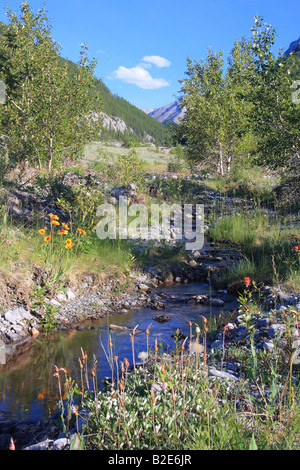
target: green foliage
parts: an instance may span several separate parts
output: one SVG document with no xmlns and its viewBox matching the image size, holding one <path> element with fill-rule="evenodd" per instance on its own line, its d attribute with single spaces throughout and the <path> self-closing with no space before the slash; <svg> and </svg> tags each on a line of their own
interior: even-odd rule
<svg viewBox="0 0 300 470">
<path fill-rule="evenodd" d="M 251 46 L 254 69 L 251 76 L 252 98 L 254 105 L 252 117 L 256 133 L 259 137 L 259 153 L 262 159 L 274 167 L 284 167 L 292 169 L 298 173 L 298 163 L 300 150 L 299 129 L 300 107 L 292 101 L 292 87 L 293 80 L 291 73 L 294 63 L 294 59 L 291 55 L 287 61 L 282 51 L 277 57 L 272 51 L 276 32 L 271 26 L 264 23 L 262 18 L 257 17 L 252 31 Z"/>
<path fill-rule="evenodd" d="M 221 217 L 219 214 L 215 215 L 208 235 L 215 241 L 228 241 L 239 245 L 242 256 L 241 260 L 233 264 L 220 280 L 221 284 L 226 286 L 239 280 L 246 276 L 257 279 L 257 281 L 269 284 L 284 285 L 286 289 L 290 289 L 298 292 L 300 284 L 300 259 L 295 248 L 300 235 L 296 226 L 287 227 L 292 219 L 283 216 L 275 219 L 271 217 L 264 211 L 257 210 L 253 213 L 245 212 L 241 212 Z"/>
<path fill-rule="evenodd" d="M 227 73 L 223 73 L 223 61 L 222 52 L 216 53 L 209 49 L 206 60 L 192 62 L 188 59 L 187 79 L 181 81 L 183 104 L 188 110 L 181 126 L 181 132 L 186 140 L 186 157 L 192 166 L 201 163 L 208 163 L 214 166 L 221 175 L 228 175 L 234 166 L 241 168 L 252 163 L 267 164 L 272 168 L 283 168 L 282 179 L 288 192 L 292 186 L 295 197 L 299 197 L 299 183 L 300 179 L 299 166 L 300 143 L 299 132 L 300 105 L 292 101 L 292 85 L 298 76 L 299 60 L 299 49 L 287 59 L 281 50 L 277 56 L 273 51 L 276 33 L 272 26 L 264 23 L 262 17 L 255 17 L 251 39 L 236 41 L 228 61 Z"/>
<path fill-rule="evenodd" d="M 0 79 L 6 84 L 6 104 L 1 107 L 0 123 L 2 134 L 8 135 L 8 146 L 9 158 L 16 161 L 27 160 L 40 167 L 46 166 L 50 170 L 67 156 L 78 157 L 84 145 L 99 134 L 101 122 L 93 119 L 93 114 L 100 111 L 99 96 L 92 95 L 90 91 L 95 83 L 93 73 L 96 63 L 89 62 L 87 48 L 83 45 L 80 62 L 73 77 L 67 61 L 63 66 L 59 57 L 60 47 L 51 37 L 51 27 L 44 10 L 40 11 L 36 14 L 32 12 L 28 3 L 22 3 L 20 16 L 9 10 L 9 23 L 0 39 Z"/>
<path fill-rule="evenodd" d="M 186 73 L 188 78 L 181 81 L 182 85 L 181 93 L 186 112 L 182 125 L 182 133 L 186 139 L 186 156 L 191 165 L 208 162 L 214 165 L 217 171 L 222 175 L 229 174 L 235 159 L 245 158 L 253 149 L 255 145 L 249 126 L 249 112 L 251 104 L 248 98 L 249 86 L 249 81 L 247 77 L 251 63 L 251 58 L 248 51 L 248 45 L 245 40 L 236 42 L 229 58 L 229 64 L 226 74 L 223 73 L 223 52 L 215 53 L 209 48 L 206 60 L 197 61 L 193 64 L 190 58 L 187 62 L 188 69 Z"/>
<path fill-rule="evenodd" d="M 42 287 L 36 286 L 33 291 L 31 297 L 33 301 L 32 308 L 34 309 L 38 309 L 38 312 L 41 316 L 41 321 L 45 330 L 47 331 L 52 330 L 55 326 L 57 321 L 56 317 L 59 311 L 59 307 L 50 304 L 48 299 L 46 302 L 46 298 L 48 290 L 46 286 Z"/>
<path fill-rule="evenodd" d="M 133 365 L 133 371 L 127 358 L 121 360 L 113 354 L 113 344 L 110 339 L 109 351 L 104 351 L 111 370 L 111 379 L 99 390 L 96 373 L 97 361 L 90 375 L 87 370 L 88 356 L 82 349 L 82 356 L 79 360 L 81 369 L 80 385 L 72 384 L 65 405 L 61 399 L 63 428 L 67 428 L 66 417 L 71 421 L 73 413 L 77 418 L 83 410 L 84 427 L 76 438 L 78 448 L 82 442 L 85 450 L 226 450 L 299 449 L 299 433 L 295 432 L 299 426 L 300 408 L 296 398 L 299 390 L 299 382 L 295 377 L 291 383 L 293 357 L 288 345 L 282 349 L 276 346 L 273 353 L 259 350 L 254 339 L 255 327 L 250 338 L 242 341 L 249 347 L 236 347 L 235 341 L 224 342 L 223 351 L 206 349 L 204 340 L 206 332 L 190 322 L 190 339 L 203 340 L 204 353 L 197 349 L 191 355 L 186 349 L 185 343 L 175 339 L 175 347 L 168 353 L 159 347 L 156 339 L 154 349 L 149 348 L 149 326 L 145 332 L 132 331 L 131 340 L 133 358 L 135 349 L 134 342 L 135 335 L 147 333 L 147 349 L 144 353 L 146 359 L 141 366 Z M 240 364 L 242 373 L 238 381 L 208 377 L 207 367 L 219 367 L 222 354 L 222 364 L 235 362 Z M 284 337 L 289 345 L 289 332 L 296 315 L 291 311 L 284 322 Z M 224 328 L 228 319 L 223 311 L 223 319 L 220 328 Z M 79 407 L 74 405 L 75 392 L 78 396 Z M 67 384 L 72 382 L 68 377 Z"/>
</svg>

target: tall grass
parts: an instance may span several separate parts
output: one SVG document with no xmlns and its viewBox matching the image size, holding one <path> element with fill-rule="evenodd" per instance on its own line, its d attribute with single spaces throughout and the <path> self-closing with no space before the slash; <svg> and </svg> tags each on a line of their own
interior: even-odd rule
<svg viewBox="0 0 300 470">
<path fill-rule="evenodd" d="M 99 240 L 93 231 L 85 232 L 85 235 L 80 234 L 75 227 L 65 235 L 58 235 L 58 227 L 48 226 L 44 233 L 38 233 L 44 226 L 38 224 L 34 227 L 26 227 L 21 223 L 17 224 L 9 218 L 7 210 L 3 208 L 1 213 L 0 222 L 0 267 L 3 276 L 9 277 L 14 270 L 14 266 L 18 266 L 18 271 L 23 272 L 25 278 L 31 279 L 34 266 L 38 266 L 49 273 L 49 279 L 66 281 L 69 276 L 75 277 L 92 271 L 95 275 L 102 274 L 106 277 L 112 276 L 121 279 L 128 271 L 135 260 L 130 246 L 123 240 Z M 70 249 L 66 249 L 66 239 L 73 241 Z M 47 235 L 51 236 L 50 241 L 44 241 Z"/>
<path fill-rule="evenodd" d="M 114 357 L 110 364 L 117 366 L 117 373 L 112 373 L 112 380 L 107 383 L 105 389 L 100 392 L 95 379 L 95 367 L 88 379 L 84 378 L 85 364 L 81 360 L 82 380 L 81 385 L 74 385 L 74 389 L 83 390 L 87 380 L 89 389 L 80 394 L 82 401 L 79 407 L 83 409 L 86 417 L 83 429 L 77 431 L 81 445 L 86 449 L 111 450 L 129 449 L 188 450 L 246 450 L 250 448 L 279 450 L 300 448 L 299 432 L 300 412 L 299 402 L 296 398 L 299 388 L 298 380 L 291 382 L 292 369 L 289 360 L 277 349 L 271 355 L 254 348 L 241 348 L 223 343 L 223 351 L 215 351 L 206 349 L 204 324 L 190 330 L 190 341 L 194 348 L 189 350 L 187 338 L 168 354 L 157 347 L 157 341 L 153 347 L 147 346 L 148 359 L 138 366 L 133 361 L 133 368 L 129 367 L 129 358 Z M 241 365 L 243 373 L 238 380 L 214 378 L 207 373 L 211 367 L 222 368 L 221 364 L 237 361 Z M 74 408 L 74 402 L 70 400 L 63 405 L 69 410 Z M 113 357 L 112 352 L 108 352 L 107 357 Z"/>
<path fill-rule="evenodd" d="M 298 242 L 300 238 L 300 233 L 299 228 L 295 225 L 289 225 L 287 218 L 272 217 L 265 211 L 257 209 L 250 212 L 234 213 L 230 215 L 220 216 L 215 216 L 210 229 L 209 234 L 210 238 L 215 241 L 229 241 L 239 246 L 243 256 L 242 260 L 232 266 L 224 276 L 223 279 L 224 283 L 229 283 L 246 276 L 250 276 L 258 281 L 269 283 L 283 284 L 290 289 L 300 290 L 300 267 L 298 254 L 295 250 L 295 246 Z"/>
</svg>

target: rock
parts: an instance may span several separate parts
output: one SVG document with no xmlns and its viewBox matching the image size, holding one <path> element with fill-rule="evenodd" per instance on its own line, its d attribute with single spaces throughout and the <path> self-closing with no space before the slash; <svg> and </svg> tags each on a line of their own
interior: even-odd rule
<svg viewBox="0 0 300 470">
<path fill-rule="evenodd" d="M 150 309 L 156 310 L 160 310 L 160 311 L 165 309 L 165 306 L 163 302 L 159 301 L 152 301 L 150 307 L 152 308 Z"/>
<path fill-rule="evenodd" d="M 227 324 L 226 327 L 228 330 L 233 330 L 237 327 L 235 323 L 231 323 L 231 322 Z"/>
<path fill-rule="evenodd" d="M 195 259 L 196 259 L 200 258 L 201 254 L 199 251 L 194 251 L 192 254 Z"/>
<path fill-rule="evenodd" d="M 197 266 L 197 262 L 195 260 L 191 260 L 190 262 L 189 260 L 189 266 L 192 267 L 196 267 Z"/>
<path fill-rule="evenodd" d="M 36 336 L 39 335 L 39 331 L 34 327 L 32 327 L 30 331 L 32 336 Z"/>
<path fill-rule="evenodd" d="M 73 300 L 77 297 L 76 296 L 71 289 L 67 289 L 66 294 L 67 299 L 69 300 Z"/>
<path fill-rule="evenodd" d="M 163 315 L 159 315 L 152 318 L 159 323 L 165 323 L 169 321 L 170 321 L 170 316 Z"/>
<path fill-rule="evenodd" d="M 285 326 L 281 324 L 274 324 L 268 329 L 267 334 L 270 338 L 282 336 L 281 335 L 285 329 Z"/>
<path fill-rule="evenodd" d="M 59 438 L 54 441 L 51 446 L 51 450 L 64 450 L 69 449 L 70 441 L 68 438 Z"/>
<path fill-rule="evenodd" d="M 161 273 L 160 270 L 154 267 L 147 267 L 145 268 L 146 272 L 147 272 L 153 277 L 159 277 Z"/>
<path fill-rule="evenodd" d="M 51 445 L 54 441 L 50 439 L 47 439 L 39 443 L 23 448 L 23 450 L 49 450 L 51 447 Z"/>
<path fill-rule="evenodd" d="M 137 189 L 137 187 L 135 183 L 129 183 L 127 186 L 127 190 L 130 191 L 136 191 Z"/>
<path fill-rule="evenodd" d="M 225 379 L 227 378 L 231 380 L 238 381 L 239 379 L 232 374 L 228 373 L 229 372 L 220 371 L 216 369 L 212 368 L 209 369 L 209 374 L 216 377 L 220 378 Z"/>
<path fill-rule="evenodd" d="M 50 305 L 58 307 L 62 305 L 61 304 L 58 300 L 54 299 L 50 299 L 52 300 L 49 300 L 48 304 L 50 304 Z"/>
<path fill-rule="evenodd" d="M 13 310 L 8 310 L 4 315 L 5 320 L 9 321 L 10 323 L 14 323 L 18 321 L 31 320 L 34 318 L 28 311 L 21 307 L 20 307 Z"/>
<path fill-rule="evenodd" d="M 223 349 L 223 340 L 215 340 L 211 345 L 211 349 Z"/>
<path fill-rule="evenodd" d="M 174 276 L 172 272 L 171 271 L 167 271 L 163 273 L 162 274 L 162 280 L 164 284 L 168 285 L 173 284 Z"/>
<path fill-rule="evenodd" d="M 238 339 L 242 339 L 244 338 L 250 333 L 245 325 L 241 325 L 236 329 L 235 334 L 235 335 Z"/>
<path fill-rule="evenodd" d="M 27 331 L 24 330 L 24 327 L 20 326 L 22 325 L 14 324 L 12 328 L 12 329 L 15 333 L 21 337 L 23 337 L 27 336 Z"/>
<path fill-rule="evenodd" d="M 110 324 L 109 327 L 109 329 L 116 330 L 128 330 L 128 328 L 123 326 L 113 325 L 115 324 Z"/>
<path fill-rule="evenodd" d="M 123 194 L 120 190 L 119 188 L 112 188 L 111 192 L 111 196 L 114 198 L 118 199 L 121 194 Z"/>
<path fill-rule="evenodd" d="M 259 328 L 264 328 L 268 327 L 270 323 L 270 319 L 268 318 L 261 318 L 263 319 L 259 319 L 256 323 L 256 327 Z"/>
<path fill-rule="evenodd" d="M 181 277 L 176 277 L 175 279 L 175 283 L 181 283 L 182 281 Z"/>
<path fill-rule="evenodd" d="M 264 349 L 270 352 L 272 352 L 274 349 L 274 343 L 271 341 L 263 341 L 265 342 L 258 343 L 257 346 L 258 349 Z"/>
<path fill-rule="evenodd" d="M 207 299 L 206 303 L 212 306 L 220 307 L 224 306 L 224 301 L 221 299 L 214 298 L 210 298 L 208 299 Z"/>
<path fill-rule="evenodd" d="M 140 283 L 138 286 L 140 290 L 144 291 L 148 291 L 150 288 L 149 286 L 143 283 Z"/>
<path fill-rule="evenodd" d="M 57 301 L 60 302 L 65 302 L 67 301 L 67 297 L 66 294 L 61 292 L 62 293 L 58 293 L 56 297 Z"/>
</svg>

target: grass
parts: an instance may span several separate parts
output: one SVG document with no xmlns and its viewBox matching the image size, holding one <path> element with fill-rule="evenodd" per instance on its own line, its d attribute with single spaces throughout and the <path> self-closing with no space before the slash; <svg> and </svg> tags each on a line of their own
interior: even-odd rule
<svg viewBox="0 0 300 470">
<path fill-rule="evenodd" d="M 111 145 L 104 145 L 90 144 L 85 147 L 84 161 L 89 163 L 92 168 L 97 168 L 101 169 L 105 163 L 113 164 L 118 159 L 121 154 L 125 154 L 129 152 L 129 149 L 124 148 Z M 143 170 L 148 171 L 159 172 L 166 171 L 171 157 L 168 152 L 161 149 L 157 151 L 155 148 L 143 147 L 137 147 L 135 150 L 139 159 L 143 162 Z"/>
<path fill-rule="evenodd" d="M 221 216 L 214 215 L 212 225 L 209 232 L 210 238 L 216 242 L 227 241 L 238 245 L 243 255 L 244 259 L 233 265 L 221 280 L 223 284 L 229 284 L 246 276 L 250 276 L 260 282 L 281 285 L 286 288 L 295 292 L 300 290 L 300 261 L 298 253 L 295 251 L 295 247 L 298 243 L 300 238 L 300 233 L 298 225 L 289 225 L 287 219 L 271 217 L 267 212 L 259 209 L 247 212 L 235 213 L 229 215 Z"/>
<path fill-rule="evenodd" d="M 228 197 L 240 197 L 259 202 L 260 203 L 270 203 L 274 202 L 274 188 L 279 185 L 280 179 L 277 174 L 274 174 L 264 167 L 258 167 L 255 166 L 247 168 L 236 168 L 229 177 L 218 177 L 214 176 L 206 179 L 205 184 L 210 188 Z"/>
<path fill-rule="evenodd" d="M 39 224 L 35 227 L 26 227 L 20 223 L 18 225 L 9 219 L 7 212 L 3 207 L 0 223 L 0 240 L 1 246 L 0 259 L 1 281 L 1 293 L 3 300 L 10 289 L 14 278 L 15 298 L 19 294 L 25 296 L 19 300 L 27 302 L 34 288 L 33 277 L 37 271 L 41 273 L 42 278 L 40 282 L 45 283 L 50 295 L 54 294 L 70 280 L 77 284 L 84 274 L 90 273 L 100 277 L 104 280 L 109 278 L 116 279 L 125 285 L 127 281 L 127 275 L 135 261 L 131 247 L 124 240 L 99 240 L 94 232 L 87 232 L 83 236 L 75 228 L 66 235 L 59 235 L 57 231 L 63 227 L 51 225 L 42 235 L 38 231 L 43 228 Z M 67 239 L 72 240 L 73 246 L 66 248 Z M 51 240 L 45 241 L 47 235 L 51 235 Z"/>
</svg>

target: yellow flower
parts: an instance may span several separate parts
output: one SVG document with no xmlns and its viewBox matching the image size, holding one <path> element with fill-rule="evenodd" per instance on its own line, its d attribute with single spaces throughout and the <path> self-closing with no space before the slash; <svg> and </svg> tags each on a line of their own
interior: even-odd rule
<svg viewBox="0 0 300 470">
<path fill-rule="evenodd" d="M 39 232 L 42 236 L 43 235 L 45 234 L 45 229 L 40 229 Z"/>
<path fill-rule="evenodd" d="M 63 223 L 60 224 L 65 228 L 63 229 L 69 230 L 69 228 L 67 224 Z"/>
<path fill-rule="evenodd" d="M 59 220 L 59 217 L 58 216 L 51 213 L 50 215 L 49 213 L 49 217 L 55 220 Z"/>
<path fill-rule="evenodd" d="M 46 242 L 49 242 L 51 240 L 51 236 L 49 234 L 48 236 L 44 238 L 45 243 Z"/>
<path fill-rule="evenodd" d="M 80 234 L 85 235 L 86 235 L 86 231 L 85 231 L 82 229 L 78 228 L 77 230 Z"/>
<path fill-rule="evenodd" d="M 74 245 L 72 242 L 70 243 L 65 245 L 65 249 L 69 249 L 73 247 Z"/>
<path fill-rule="evenodd" d="M 54 220 L 53 221 L 52 219 L 51 224 L 59 226 L 60 224 L 58 221 Z"/>
<path fill-rule="evenodd" d="M 72 244 L 72 240 L 71 239 L 67 239 L 65 243 L 67 244 L 65 245 Z"/>
<path fill-rule="evenodd" d="M 63 229 L 59 230 L 57 233 L 60 235 L 64 234 L 68 234 L 68 231 Z"/>
</svg>

